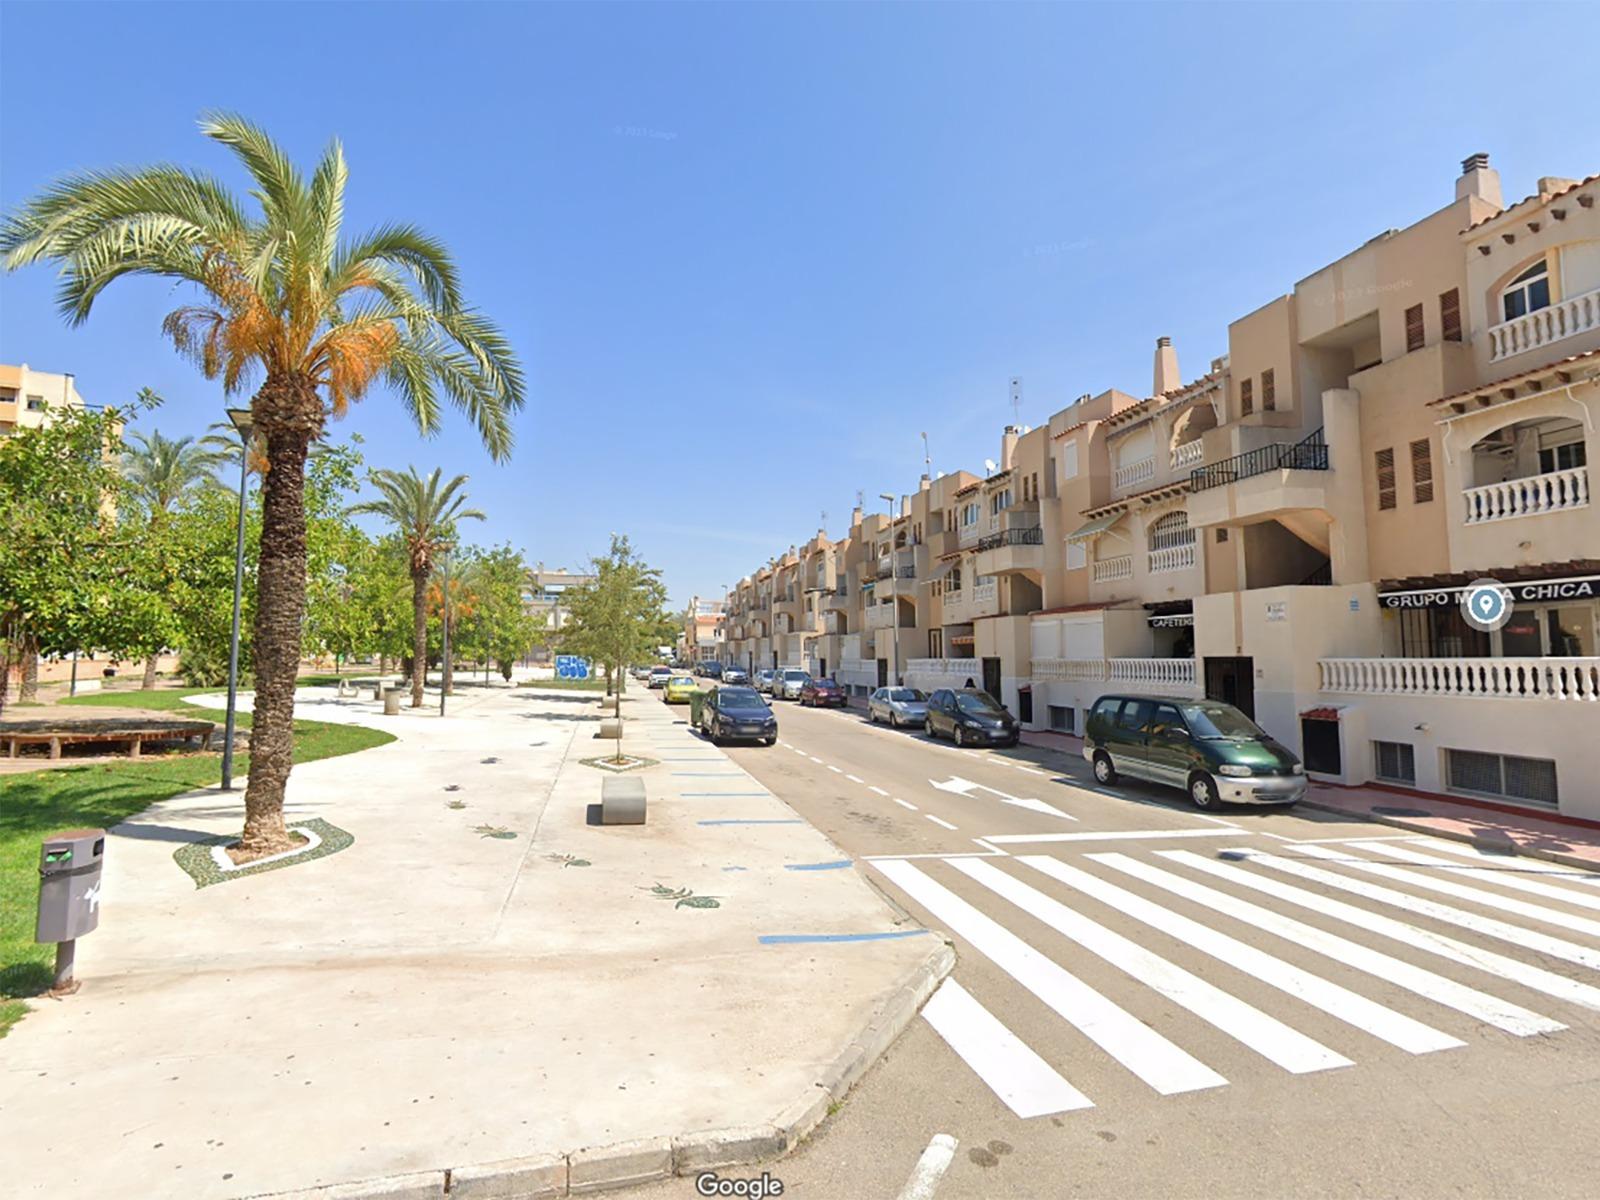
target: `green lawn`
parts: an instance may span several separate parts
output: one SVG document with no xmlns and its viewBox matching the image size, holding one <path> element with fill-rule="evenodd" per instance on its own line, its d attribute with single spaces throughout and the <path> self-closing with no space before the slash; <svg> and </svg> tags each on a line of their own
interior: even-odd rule
<svg viewBox="0 0 1600 1200">
<path fill-rule="evenodd" d="M 54 947 L 33 943 L 39 845 L 43 836 L 68 827 L 109 827 L 166 798 L 218 782 L 220 753 L 181 755 L 0 776 L 0 955 L 0 1038 L 26 1012 L 22 998 L 40 993 L 50 985 Z M 295 762 L 300 763 L 352 753 L 395 740 L 387 733 L 361 727 L 310 721 L 295 721 Z M 222 713 L 185 703 L 185 697 L 210 689 L 174 689 L 170 690 L 94 693 L 62 702 L 78 705 L 134 707 L 172 712 L 222 722 Z M 243 753 L 236 762 L 236 775 L 246 774 L 250 757 Z M 250 713 L 239 713 L 240 728 L 249 727 Z"/>
<path fill-rule="evenodd" d="M 535 688 L 588 691 L 603 691 L 605 687 L 604 679 L 600 676 L 592 676 L 587 679 L 536 679 L 529 682 L 526 686 Z"/>
</svg>

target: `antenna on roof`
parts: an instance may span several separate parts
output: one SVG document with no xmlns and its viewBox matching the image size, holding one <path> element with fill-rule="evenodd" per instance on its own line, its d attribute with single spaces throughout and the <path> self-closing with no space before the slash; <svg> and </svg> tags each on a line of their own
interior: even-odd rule
<svg viewBox="0 0 1600 1200">
<path fill-rule="evenodd" d="M 856 492 L 856 507 L 859 508 L 863 507 L 864 503 L 864 490 L 859 488 Z"/>
<path fill-rule="evenodd" d="M 997 463 L 991 459 L 985 459 L 984 462 L 985 467 L 988 474 L 993 475 L 997 469 Z"/>
<path fill-rule="evenodd" d="M 931 458 L 929 450 L 928 437 L 927 432 L 922 432 L 920 435 L 923 442 L 924 450 L 924 459 L 925 471 L 931 475 Z"/>
<path fill-rule="evenodd" d="M 1011 404 L 1013 408 L 1014 417 L 1013 424 L 1020 425 L 1020 409 L 1022 402 L 1022 378 L 1013 376 L 1009 381 Z"/>
</svg>

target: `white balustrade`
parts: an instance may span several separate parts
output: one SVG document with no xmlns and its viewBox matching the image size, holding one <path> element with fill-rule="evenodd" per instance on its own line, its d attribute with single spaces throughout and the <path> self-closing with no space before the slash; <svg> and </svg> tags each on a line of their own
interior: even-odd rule
<svg viewBox="0 0 1600 1200">
<path fill-rule="evenodd" d="M 1600 701 L 1600 657 L 1495 658 L 1341 658 L 1320 660 L 1322 691 L 1376 695 L 1408 695 L 1508 699 Z"/>
<path fill-rule="evenodd" d="M 1113 658 L 1109 660 L 1109 680 L 1114 683 L 1159 687 L 1192 687 L 1196 681 L 1195 660 L 1191 658 Z"/>
<path fill-rule="evenodd" d="M 1590 504 L 1590 494 L 1587 467 L 1581 466 L 1573 468 L 1513 479 L 1464 490 L 1465 523 L 1469 525 L 1580 508 Z"/>
<path fill-rule="evenodd" d="M 1188 468 L 1201 465 L 1203 459 L 1201 439 L 1196 439 L 1180 444 L 1172 450 L 1171 463 L 1173 468 Z"/>
<path fill-rule="evenodd" d="M 1600 288 L 1557 302 L 1492 327 L 1487 332 L 1491 363 L 1593 330 L 1600 327 Z"/>
<path fill-rule="evenodd" d="M 1097 583 L 1128 579 L 1134 574 L 1131 554 L 1105 559 L 1097 559 L 1092 566 L 1092 579 Z"/>
<path fill-rule="evenodd" d="M 1114 486 L 1119 489 L 1133 486 L 1152 480 L 1155 474 L 1155 458 L 1151 456 L 1119 465 L 1114 472 Z"/>
<path fill-rule="evenodd" d="M 997 582 L 991 578 L 985 582 L 976 583 L 972 591 L 972 601 L 975 606 L 994 600 L 997 594 Z"/>
<path fill-rule="evenodd" d="M 1082 659 L 1034 658 L 1031 667 L 1031 678 L 1035 680 L 1103 681 L 1106 677 L 1107 667 L 1104 659 Z"/>
<path fill-rule="evenodd" d="M 894 613 L 897 606 L 893 603 L 873 605 L 867 609 L 865 622 L 868 629 L 873 630 L 890 627 L 893 623 Z"/>
<path fill-rule="evenodd" d="M 1195 543 L 1191 542 L 1148 551 L 1148 572 L 1155 573 L 1185 569 L 1193 566 L 1196 561 Z"/>
</svg>

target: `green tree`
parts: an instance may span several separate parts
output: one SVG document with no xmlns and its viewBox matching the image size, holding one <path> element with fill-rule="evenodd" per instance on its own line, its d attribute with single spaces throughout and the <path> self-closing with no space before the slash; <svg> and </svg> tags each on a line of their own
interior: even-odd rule
<svg viewBox="0 0 1600 1200">
<path fill-rule="evenodd" d="M 520 553 L 508 545 L 489 549 L 473 548 L 464 564 L 463 577 L 472 615 L 458 626 L 462 633 L 460 644 L 463 654 L 497 670 L 509 682 L 516 661 L 542 642 L 543 620 L 524 610 L 523 595 L 528 568 Z M 452 629 L 453 645 L 457 626 Z"/>
<path fill-rule="evenodd" d="M 393 526 L 405 545 L 412 590 L 413 633 L 412 652 L 412 708 L 422 707 L 427 655 L 428 612 L 427 589 L 438 556 L 453 545 L 458 521 L 484 518 L 482 511 L 466 507 L 464 488 L 468 477 L 459 474 L 440 487 L 441 470 L 437 468 L 424 480 L 412 466 L 405 473 L 389 470 L 374 470 L 370 481 L 380 494 L 379 498 L 356 505 L 349 510 L 353 514 L 379 515 Z"/>
<path fill-rule="evenodd" d="M 71 324 L 83 323 L 100 293 L 121 275 L 152 275 L 194 285 L 200 302 L 171 312 L 162 326 L 176 346 L 233 395 L 252 390 L 251 417 L 266 446 L 262 532 L 252 637 L 256 678 L 251 764 L 241 848 L 259 855 L 289 846 L 281 808 L 293 756 L 293 706 L 306 598 L 305 461 L 328 422 L 378 384 L 388 384 L 423 434 L 438 429 L 441 399 L 465 411 L 495 459 L 507 458 L 512 444 L 511 417 L 525 401 L 522 371 L 506 339 L 486 318 L 465 306 L 455 265 L 443 245 L 411 226 L 389 225 L 349 242 L 341 238 L 347 168 L 341 146 L 332 143 L 307 181 L 264 130 L 234 115 L 204 118 L 201 132 L 232 150 L 252 178 L 253 215 L 217 178 L 170 165 L 80 174 L 52 186 L 0 222 L 0 247 L 9 270 L 48 260 L 61 266 L 60 311 Z"/>
</svg>

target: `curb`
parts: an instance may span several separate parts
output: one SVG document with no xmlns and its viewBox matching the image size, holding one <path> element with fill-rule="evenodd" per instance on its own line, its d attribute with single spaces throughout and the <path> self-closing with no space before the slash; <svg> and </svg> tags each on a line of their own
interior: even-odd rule
<svg viewBox="0 0 1600 1200">
<path fill-rule="evenodd" d="M 1409 819 L 1339 807 L 1305 798 L 1300 801 L 1301 806 L 1346 817 L 1369 821 L 1401 829 L 1415 834 L 1452 840 L 1511 855 L 1540 858 L 1560 865 L 1576 868 L 1593 873 L 1600 869 L 1594 860 L 1542 847 L 1522 845 L 1509 838 L 1478 836 L 1463 831 L 1426 826 Z"/>
<path fill-rule="evenodd" d="M 283 1192 L 254 1194 L 253 1200 L 546 1200 L 625 1188 L 707 1170 L 749 1165 L 778 1158 L 796 1149 L 845 1098 L 853 1086 L 901 1034 L 956 963 L 955 951 L 944 935 L 931 931 L 941 940 L 887 997 L 848 1046 L 821 1072 L 819 1078 L 768 1123 L 632 1141 L 551 1154 Z"/>
</svg>

